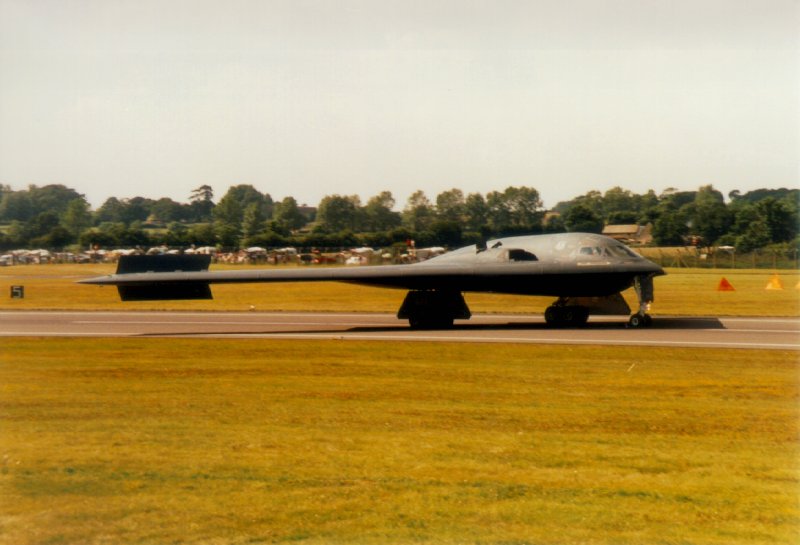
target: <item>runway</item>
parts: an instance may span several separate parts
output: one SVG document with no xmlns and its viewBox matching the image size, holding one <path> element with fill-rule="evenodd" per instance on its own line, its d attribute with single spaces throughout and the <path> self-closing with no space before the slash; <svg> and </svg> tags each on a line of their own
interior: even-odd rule
<svg viewBox="0 0 800 545">
<path fill-rule="evenodd" d="M 800 350 L 800 318 L 775 318 L 655 317 L 652 328 L 630 329 L 626 327 L 627 317 L 592 317 L 585 327 L 570 329 L 551 329 L 539 315 L 478 315 L 467 321 L 458 321 L 451 330 L 411 331 L 405 323 L 388 314 L 352 313 L 287 313 L 151 312 L 98 312 L 0 311 L 0 336 L 91 337 L 187 337 L 232 339 L 247 338 L 308 340 L 313 339 L 370 340 L 405 342 L 463 342 L 690 347 L 705 347 Z"/>
</svg>

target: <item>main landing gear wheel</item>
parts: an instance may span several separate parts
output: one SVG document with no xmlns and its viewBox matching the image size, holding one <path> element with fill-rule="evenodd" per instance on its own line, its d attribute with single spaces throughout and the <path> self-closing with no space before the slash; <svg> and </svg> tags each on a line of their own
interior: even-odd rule
<svg viewBox="0 0 800 545">
<path fill-rule="evenodd" d="M 546 322 L 549 326 L 556 327 L 579 327 L 585 325 L 588 320 L 589 312 L 587 308 L 576 306 L 558 306 L 552 305 L 546 309 L 544 316 Z"/>
<path fill-rule="evenodd" d="M 648 327 L 652 325 L 652 317 L 648 314 L 640 314 L 638 313 L 631 316 L 628 322 L 628 327 L 633 328 L 639 328 Z"/>
</svg>

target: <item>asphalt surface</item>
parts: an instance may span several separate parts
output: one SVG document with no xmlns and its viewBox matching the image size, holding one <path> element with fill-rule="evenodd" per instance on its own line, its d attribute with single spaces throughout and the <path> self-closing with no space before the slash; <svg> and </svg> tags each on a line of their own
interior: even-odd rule
<svg viewBox="0 0 800 545">
<path fill-rule="evenodd" d="M 478 315 L 467 321 L 457 321 L 453 330 L 413 331 L 402 321 L 389 314 L 349 313 L 291 313 L 145 312 L 84 312 L 10 311 L 0 313 L 0 336 L 93 337 L 167 337 L 321 339 L 447 342 L 485 342 L 508 343 L 705 347 L 800 350 L 800 318 L 775 318 L 655 317 L 652 328 L 630 329 L 626 327 L 627 317 L 592 317 L 585 327 L 570 329 L 554 329 L 547 326 L 540 315 Z"/>
</svg>

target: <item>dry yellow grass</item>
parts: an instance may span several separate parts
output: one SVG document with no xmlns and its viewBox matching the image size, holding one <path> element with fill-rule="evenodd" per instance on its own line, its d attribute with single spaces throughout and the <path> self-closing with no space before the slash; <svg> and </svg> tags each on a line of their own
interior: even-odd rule
<svg viewBox="0 0 800 545">
<path fill-rule="evenodd" d="M 41 266 L 17 266 L 0 269 L 0 309 L 212 310 L 227 311 L 249 310 L 251 306 L 260 311 L 340 311 L 397 312 L 406 291 L 358 286 L 340 283 L 296 283 L 223 285 L 211 286 L 215 299 L 211 301 L 182 301 L 121 303 L 115 289 L 73 284 L 77 279 L 113 273 L 114 265 L 45 265 Z M 800 274 L 795 271 L 781 271 L 779 275 L 786 289 L 778 291 L 765 290 L 773 273 L 764 271 L 675 269 L 655 280 L 656 301 L 653 307 L 653 315 L 703 315 L 800 316 Z M 516 313 L 541 313 L 554 299 L 549 297 L 524 297 L 488 294 L 466 294 L 467 301 L 473 312 Z M 25 285 L 25 300 L 13 300 L 9 297 L 10 287 L 15 284 Z M 720 292 L 716 289 L 722 277 L 726 277 L 737 289 L 733 292 Z M 633 309 L 637 303 L 632 289 L 624 293 Z"/>
<path fill-rule="evenodd" d="M 88 339 L 2 339 L 0 349 L 0 414 L 2 445 L 0 473 L 0 542 L 9 544 L 176 543 L 610 543 L 785 544 L 800 542 L 799 471 L 800 378 L 795 352 L 768 351 L 400 344 L 335 342 Z"/>
</svg>

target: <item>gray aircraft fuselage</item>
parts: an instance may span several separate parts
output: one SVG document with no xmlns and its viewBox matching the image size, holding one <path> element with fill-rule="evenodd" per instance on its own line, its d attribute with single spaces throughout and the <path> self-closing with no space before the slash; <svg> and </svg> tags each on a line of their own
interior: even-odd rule
<svg viewBox="0 0 800 545">
<path fill-rule="evenodd" d="M 375 286 L 403 288 L 416 292 L 438 292 L 459 295 L 463 292 L 477 292 L 553 296 L 558 297 L 557 306 L 566 306 L 569 298 L 609 297 L 635 285 L 639 294 L 641 316 L 652 299 L 652 277 L 665 274 L 661 267 L 642 257 L 620 242 L 602 235 L 583 233 L 564 233 L 500 238 L 462 248 L 417 264 L 349 267 L 313 267 L 227 271 L 207 271 L 209 258 L 205 256 L 132 256 L 122 258 L 116 274 L 80 281 L 88 284 L 117 286 L 123 300 L 155 300 L 211 298 L 209 283 L 336 281 Z M 420 315 L 438 312 L 433 302 L 415 311 Z M 463 317 L 454 311 L 454 318 Z"/>
</svg>

